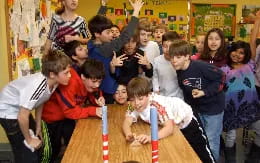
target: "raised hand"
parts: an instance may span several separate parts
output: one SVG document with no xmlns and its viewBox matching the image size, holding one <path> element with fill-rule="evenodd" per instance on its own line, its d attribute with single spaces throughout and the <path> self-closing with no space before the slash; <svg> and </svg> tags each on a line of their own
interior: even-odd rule
<svg viewBox="0 0 260 163">
<path fill-rule="evenodd" d="M 112 60 L 111 63 L 112 66 L 119 66 L 117 67 L 123 66 L 123 61 L 127 59 L 129 57 L 126 57 L 126 54 L 124 54 L 118 57 L 116 57 L 116 53 L 114 51 L 114 55 Z"/>
<path fill-rule="evenodd" d="M 144 3 L 142 0 L 135 0 L 134 4 L 132 1 L 133 0 L 129 0 L 129 2 L 133 8 L 134 10 L 132 16 L 138 17 L 139 16 L 139 12 L 141 9 Z"/>
<path fill-rule="evenodd" d="M 146 66 L 150 65 L 150 63 L 147 58 L 145 52 L 144 55 L 142 55 L 138 53 L 137 54 L 136 52 L 135 57 L 138 58 L 138 63 L 142 65 L 146 65 Z"/>
</svg>

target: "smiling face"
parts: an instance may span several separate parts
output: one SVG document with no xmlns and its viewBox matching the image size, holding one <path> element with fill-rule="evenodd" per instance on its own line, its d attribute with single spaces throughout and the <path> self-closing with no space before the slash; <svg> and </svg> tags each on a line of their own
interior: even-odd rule
<svg viewBox="0 0 260 163">
<path fill-rule="evenodd" d="M 127 103 L 127 95 L 126 86 L 122 85 L 119 85 L 114 95 L 114 98 L 117 103 L 123 105 Z"/>
<path fill-rule="evenodd" d="M 243 62 L 245 58 L 245 53 L 243 48 L 240 48 L 235 51 L 233 51 L 230 53 L 230 57 L 233 63 L 243 63 Z"/>
</svg>

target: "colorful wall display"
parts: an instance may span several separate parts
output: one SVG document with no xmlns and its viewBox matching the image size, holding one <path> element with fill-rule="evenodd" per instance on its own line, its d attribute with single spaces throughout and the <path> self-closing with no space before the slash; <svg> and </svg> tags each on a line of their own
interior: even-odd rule
<svg viewBox="0 0 260 163">
<path fill-rule="evenodd" d="M 187 1 L 179 0 L 144 0 L 144 5 L 140 13 L 140 18 L 145 18 L 152 22 L 152 25 L 155 26 L 161 23 L 166 24 L 169 28 L 170 30 L 174 30 L 183 35 L 187 35 L 187 27 L 188 21 L 187 17 L 188 13 Z M 121 28 L 126 25 L 129 20 L 130 16 L 133 12 L 132 8 L 129 3 L 128 0 L 113 0 L 109 1 L 108 2 L 108 8 L 106 16 L 110 18 L 113 22 Z"/>
<path fill-rule="evenodd" d="M 213 28 L 219 28 L 223 30 L 226 37 L 231 36 L 235 36 L 236 16 L 235 18 L 236 9 L 236 5 L 228 4 L 192 4 L 191 13 L 192 11 L 191 18 L 191 35 L 194 36 L 198 34 L 199 33 L 205 33 L 209 30 Z"/>
<path fill-rule="evenodd" d="M 242 8 L 242 22 L 240 23 L 254 24 L 254 20 L 255 14 L 259 9 L 260 11 L 260 5 L 243 5 Z"/>
<path fill-rule="evenodd" d="M 51 21 L 52 14 L 55 10 L 58 5 L 59 5 L 58 0 L 8 0 L 8 7 L 9 23 L 10 27 L 9 29 L 10 43 L 10 47 L 12 74 L 12 79 L 14 79 L 31 74 L 37 72 L 41 70 L 41 58 L 42 54 L 41 52 L 47 38 L 47 31 L 49 31 L 49 25 Z"/>
</svg>

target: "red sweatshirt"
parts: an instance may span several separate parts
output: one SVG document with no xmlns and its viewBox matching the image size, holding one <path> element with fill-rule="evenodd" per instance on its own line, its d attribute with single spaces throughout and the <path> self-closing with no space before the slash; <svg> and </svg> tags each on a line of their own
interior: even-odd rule
<svg viewBox="0 0 260 163">
<path fill-rule="evenodd" d="M 71 119 L 77 119 L 86 118 L 89 116 L 96 116 L 96 109 L 97 107 L 95 102 L 95 98 L 93 94 L 88 92 L 87 91 L 80 77 L 74 69 L 71 69 L 71 78 L 68 85 L 60 85 L 52 95 L 49 100 L 49 101 L 45 103 L 43 108 L 42 119 L 48 123 L 63 120 L 66 118 Z M 91 104 L 92 102 L 92 106 L 83 107 L 82 104 L 83 105 L 87 98 L 90 102 Z"/>
</svg>

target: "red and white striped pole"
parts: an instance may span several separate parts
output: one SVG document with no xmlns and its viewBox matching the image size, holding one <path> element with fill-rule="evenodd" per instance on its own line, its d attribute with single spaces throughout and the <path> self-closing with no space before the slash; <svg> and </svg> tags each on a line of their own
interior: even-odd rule
<svg viewBox="0 0 260 163">
<path fill-rule="evenodd" d="M 150 113 L 151 130 L 151 136 L 152 152 L 152 163 L 159 163 L 159 159 L 158 154 L 159 156 L 158 141 L 158 126 L 157 113 L 157 109 L 155 107 L 151 106 Z"/>
<path fill-rule="evenodd" d="M 102 109 L 102 132 L 103 148 L 103 159 L 104 163 L 108 163 L 109 156 L 108 153 L 109 152 L 108 147 L 108 129 L 107 114 L 107 106 L 103 106 Z"/>
</svg>

